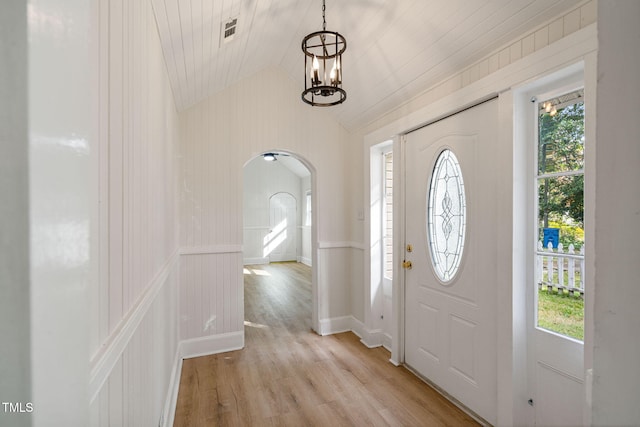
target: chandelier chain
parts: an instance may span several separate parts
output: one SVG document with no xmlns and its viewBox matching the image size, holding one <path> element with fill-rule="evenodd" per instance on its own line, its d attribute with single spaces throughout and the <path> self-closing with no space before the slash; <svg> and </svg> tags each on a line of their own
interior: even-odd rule
<svg viewBox="0 0 640 427">
<path fill-rule="evenodd" d="M 326 25 L 325 12 L 326 8 L 325 4 L 325 0 L 323 0 L 322 10 L 323 22 L 323 31 L 326 31 Z"/>
</svg>

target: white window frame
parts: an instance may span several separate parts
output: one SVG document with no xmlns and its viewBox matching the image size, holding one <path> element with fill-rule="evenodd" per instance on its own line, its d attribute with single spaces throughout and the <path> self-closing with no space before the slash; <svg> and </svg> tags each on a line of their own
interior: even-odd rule
<svg viewBox="0 0 640 427">
<path fill-rule="evenodd" d="M 540 102 L 574 92 L 578 90 L 584 90 L 584 81 L 581 80 L 569 85 L 564 85 L 552 86 L 549 91 L 536 95 L 532 100 L 535 117 L 534 121 L 535 125 L 533 136 L 535 154 L 533 157 L 533 174 L 531 183 L 532 187 L 533 222 L 532 226 L 534 239 L 533 259 L 531 262 L 537 268 L 539 253 L 538 254 L 539 218 L 538 182 L 542 179 L 569 176 L 581 176 L 585 177 L 586 159 L 586 143 L 583 164 L 583 168 L 576 170 L 548 173 L 540 173 L 539 157 L 538 153 L 539 147 L 539 121 L 540 119 L 538 106 Z M 571 340 L 583 341 L 563 334 L 559 332 L 544 328 L 539 325 L 538 286 L 535 270 L 532 280 L 532 285 L 536 288 L 534 302 L 534 327 L 540 331 L 558 335 Z M 584 267 L 581 272 L 581 280 L 585 281 L 586 273 Z M 585 242 L 583 242 L 583 248 L 588 238 L 585 231 Z M 583 198 L 587 196 L 583 187 Z M 586 133 L 586 112 L 585 114 L 585 135 Z M 585 292 L 586 299 L 586 286 L 582 285 Z M 583 319 L 583 328 L 587 327 Z M 582 262 L 583 267 L 586 264 Z M 584 97 L 582 101 L 584 104 Z"/>
</svg>

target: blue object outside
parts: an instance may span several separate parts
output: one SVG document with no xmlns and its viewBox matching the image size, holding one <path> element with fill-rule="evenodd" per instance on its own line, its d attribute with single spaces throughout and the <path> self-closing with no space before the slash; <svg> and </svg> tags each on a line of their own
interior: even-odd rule
<svg viewBox="0 0 640 427">
<path fill-rule="evenodd" d="M 559 228 L 544 228 L 543 231 L 543 244 L 544 248 L 548 248 L 548 243 L 551 242 L 553 248 L 557 248 L 558 247 L 559 239 Z"/>
</svg>

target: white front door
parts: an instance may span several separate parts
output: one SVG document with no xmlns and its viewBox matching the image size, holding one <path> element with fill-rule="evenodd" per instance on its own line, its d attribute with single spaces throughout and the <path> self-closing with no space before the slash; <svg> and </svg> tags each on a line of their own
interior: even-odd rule
<svg viewBox="0 0 640 427">
<path fill-rule="evenodd" d="M 496 304 L 497 296 L 497 245 L 495 239 L 498 227 L 498 194 L 501 177 L 493 159 L 498 146 L 498 101 L 491 100 L 408 134 L 406 138 L 406 190 L 405 201 L 407 250 L 403 257 L 413 265 L 405 274 L 406 291 L 405 312 L 405 362 L 413 369 L 488 422 L 495 425 L 497 406 Z M 429 195 L 435 165 L 442 152 L 447 150 L 454 155 L 446 163 L 437 178 L 441 184 L 435 186 L 434 216 L 428 214 Z M 437 234 L 435 246 L 431 245 L 430 230 Z M 440 261 L 439 268 L 432 265 L 432 253 Z M 466 218 L 457 211 L 463 205 Z M 457 157 L 459 172 L 453 165 Z M 461 191 L 458 183 L 465 185 Z"/>
<path fill-rule="evenodd" d="M 296 230 L 297 226 L 296 217 L 296 199 L 290 193 L 276 193 L 270 197 L 270 230 L 265 238 L 264 247 L 270 262 L 289 261 L 295 261 L 297 258 L 296 243 Z"/>
</svg>

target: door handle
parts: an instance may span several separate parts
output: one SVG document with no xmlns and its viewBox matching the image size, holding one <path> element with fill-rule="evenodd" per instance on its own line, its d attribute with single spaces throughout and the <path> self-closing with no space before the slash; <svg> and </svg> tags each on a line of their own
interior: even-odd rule
<svg viewBox="0 0 640 427">
<path fill-rule="evenodd" d="M 406 269 L 411 269 L 412 267 L 412 262 L 410 261 L 404 260 L 402 263 L 402 267 Z"/>
</svg>

